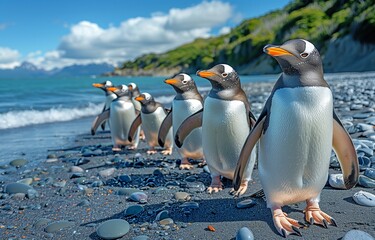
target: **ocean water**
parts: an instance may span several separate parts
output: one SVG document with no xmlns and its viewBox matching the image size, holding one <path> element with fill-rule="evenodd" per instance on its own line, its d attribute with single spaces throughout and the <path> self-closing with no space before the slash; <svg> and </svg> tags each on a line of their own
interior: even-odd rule
<svg viewBox="0 0 375 240">
<path fill-rule="evenodd" d="M 40 160 L 46 158 L 48 149 L 64 148 L 72 144 L 76 135 L 90 132 L 91 124 L 96 115 L 101 112 L 105 98 L 102 90 L 92 87 L 92 83 L 110 80 L 116 85 L 134 82 L 139 86 L 141 92 L 147 92 L 151 94 L 168 108 L 174 96 L 174 89 L 163 82 L 164 77 L 113 77 L 109 78 L 101 77 L 96 78 L 84 77 L 82 78 L 44 78 L 12 79 L 0 79 L 0 162 L 6 162 L 18 158 L 25 158 L 31 160 Z M 241 76 L 242 84 L 253 82 L 276 81 L 278 75 L 260 75 L 258 76 Z M 193 76 L 200 91 L 208 91 L 210 87 L 209 81 Z"/>
</svg>

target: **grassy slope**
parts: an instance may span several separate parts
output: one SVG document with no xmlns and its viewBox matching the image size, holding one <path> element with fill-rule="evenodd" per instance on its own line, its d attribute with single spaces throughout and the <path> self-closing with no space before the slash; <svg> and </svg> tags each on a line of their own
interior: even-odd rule
<svg viewBox="0 0 375 240">
<path fill-rule="evenodd" d="M 146 54 L 132 61 L 125 62 L 118 70 L 131 70 L 135 72 L 139 70 L 156 70 L 176 68 L 187 72 L 194 72 L 198 69 L 208 68 L 219 62 L 225 62 L 237 68 L 241 68 L 254 61 L 262 54 L 262 48 L 269 43 L 281 43 L 294 38 L 303 38 L 313 42 L 324 56 L 328 41 L 333 38 L 339 38 L 351 34 L 354 39 L 364 43 L 375 43 L 375 6 L 372 0 L 331 0 L 327 1 L 319 0 L 296 0 L 283 9 L 269 13 L 261 17 L 245 20 L 227 34 L 207 39 L 199 39 L 162 54 Z"/>
</svg>

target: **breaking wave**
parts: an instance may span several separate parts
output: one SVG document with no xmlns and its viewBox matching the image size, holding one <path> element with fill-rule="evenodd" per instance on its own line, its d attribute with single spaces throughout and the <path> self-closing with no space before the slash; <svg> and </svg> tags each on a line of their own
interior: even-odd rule
<svg viewBox="0 0 375 240">
<path fill-rule="evenodd" d="M 0 114 L 0 129 L 5 129 L 22 127 L 32 125 L 47 123 L 69 121 L 85 117 L 98 115 L 102 111 L 103 105 L 101 104 L 96 104 L 90 103 L 84 107 L 70 108 L 56 107 L 46 110 L 30 110 L 12 111 Z"/>
</svg>

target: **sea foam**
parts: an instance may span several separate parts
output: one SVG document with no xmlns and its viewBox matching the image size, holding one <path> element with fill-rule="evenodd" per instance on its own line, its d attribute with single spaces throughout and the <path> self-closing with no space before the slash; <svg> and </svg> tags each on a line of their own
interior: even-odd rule
<svg viewBox="0 0 375 240">
<path fill-rule="evenodd" d="M 0 114 L 0 129 L 5 129 L 22 127 L 31 125 L 56 122 L 69 121 L 85 117 L 98 115 L 101 111 L 103 107 L 103 104 L 97 104 L 89 103 L 87 106 L 78 108 L 68 108 L 56 107 L 46 110 L 32 110 L 12 111 Z"/>
</svg>

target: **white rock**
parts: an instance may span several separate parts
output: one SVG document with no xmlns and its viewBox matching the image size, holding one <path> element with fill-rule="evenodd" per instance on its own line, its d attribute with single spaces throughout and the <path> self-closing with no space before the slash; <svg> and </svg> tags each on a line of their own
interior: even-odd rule
<svg viewBox="0 0 375 240">
<path fill-rule="evenodd" d="M 353 199 L 357 204 L 370 207 L 374 207 L 375 205 L 375 195 L 372 194 L 368 192 L 363 191 L 359 191 L 353 195 Z"/>
<path fill-rule="evenodd" d="M 346 233 L 342 240 L 374 240 L 374 238 L 372 236 L 365 232 L 360 230 L 350 230 L 350 231 Z"/>
<path fill-rule="evenodd" d="M 339 189 L 346 189 L 343 178 L 343 174 L 330 174 L 329 177 L 329 185 L 334 188 Z"/>
<path fill-rule="evenodd" d="M 76 166 L 72 166 L 69 171 L 69 172 L 78 173 L 84 172 L 84 170 L 80 167 Z"/>
<path fill-rule="evenodd" d="M 114 175 L 114 173 L 116 169 L 114 168 L 108 168 L 110 169 L 106 169 L 99 172 L 100 177 L 105 178 L 111 176 L 113 173 Z"/>
</svg>

